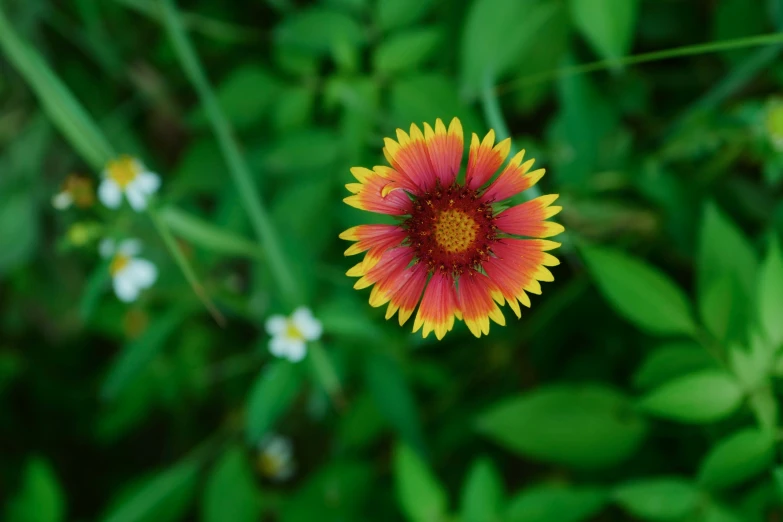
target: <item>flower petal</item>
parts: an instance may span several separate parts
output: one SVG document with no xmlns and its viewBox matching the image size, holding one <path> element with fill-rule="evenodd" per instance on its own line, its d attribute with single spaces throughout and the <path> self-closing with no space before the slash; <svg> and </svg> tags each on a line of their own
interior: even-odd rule
<svg viewBox="0 0 783 522">
<path fill-rule="evenodd" d="M 116 274 L 116 275 L 113 279 L 113 287 L 116 295 L 122 302 L 134 302 L 138 297 L 140 290 L 133 278 L 128 276 L 127 271 L 123 270 Z"/>
<path fill-rule="evenodd" d="M 482 202 L 487 202 L 502 201 L 528 189 L 537 183 L 545 173 L 545 169 L 538 169 L 532 172 L 527 173 L 536 160 L 531 159 L 523 163 L 522 162 L 526 150 L 522 150 L 516 154 L 495 181 L 491 184 L 480 198 Z"/>
<path fill-rule="evenodd" d="M 382 194 L 383 188 L 390 184 L 390 180 L 377 172 L 359 167 L 355 167 L 350 170 L 361 182 L 346 185 L 346 187 L 353 195 L 345 198 L 344 202 L 356 208 L 373 212 L 392 215 L 402 215 L 409 214 L 412 208 L 411 200 L 402 190 L 393 191 L 385 195 Z"/>
<path fill-rule="evenodd" d="M 413 123 L 410 128 L 410 136 L 401 129 L 397 129 L 397 142 L 389 138 L 384 139 L 385 146 L 383 152 L 390 164 L 405 180 L 409 180 L 417 190 L 415 192 L 419 194 L 427 192 L 435 188 L 437 179 L 434 166 L 430 160 L 427 143 L 421 130 Z"/>
<path fill-rule="evenodd" d="M 125 194 L 128 201 L 133 210 L 140 212 L 146 209 L 147 205 L 147 195 L 143 192 L 140 189 L 136 184 L 131 184 L 126 187 Z"/>
<path fill-rule="evenodd" d="M 359 289 L 365 288 L 384 281 L 395 273 L 401 273 L 410 263 L 413 259 L 414 253 L 410 247 L 399 247 L 385 251 L 378 262 L 362 277 L 355 283 L 354 288 Z M 371 298 L 370 303 L 373 306 L 379 306 L 385 303 L 389 299 L 383 299 L 378 301 Z"/>
<path fill-rule="evenodd" d="M 119 208 L 122 198 L 122 190 L 117 182 L 110 178 L 104 178 L 101 182 L 98 189 L 98 199 L 107 207 L 113 209 Z"/>
<path fill-rule="evenodd" d="M 136 239 L 126 239 L 118 244 L 117 251 L 123 255 L 129 257 L 134 257 L 140 254 L 142 248 L 142 244 L 140 240 Z"/>
<path fill-rule="evenodd" d="M 563 208 L 558 206 L 549 206 L 558 198 L 558 194 L 542 196 L 510 208 L 500 213 L 496 218 L 496 224 L 501 231 L 510 234 L 538 238 L 544 238 L 556 235 L 564 231 L 564 227 L 558 223 L 550 222 L 544 220 L 557 214 Z"/>
<path fill-rule="evenodd" d="M 476 133 L 472 134 L 468 163 L 466 174 L 466 186 L 471 189 L 475 190 L 482 186 L 491 178 L 504 162 L 510 150 L 511 143 L 509 138 L 503 140 L 493 147 L 495 136 L 494 130 L 491 129 L 480 144 Z"/>
<path fill-rule="evenodd" d="M 502 326 L 505 325 L 505 319 L 496 302 L 503 303 L 504 299 L 496 285 L 486 276 L 476 271 L 472 270 L 460 276 L 458 284 L 458 298 L 459 308 L 466 324 L 475 337 L 488 334 L 490 325 L 489 318 Z"/>
<path fill-rule="evenodd" d="M 310 341 L 319 340 L 323 330 L 321 322 L 316 319 L 308 308 L 304 307 L 298 307 L 293 313 L 291 319 L 296 328 L 306 340 Z"/>
<path fill-rule="evenodd" d="M 437 118 L 434 132 L 427 122 L 424 126 L 424 135 L 431 164 L 441 187 L 448 187 L 453 184 L 459 171 L 462 159 L 464 146 L 463 139 L 463 132 L 460 120 L 455 117 L 451 122 L 447 131 L 441 119 Z"/>
<path fill-rule="evenodd" d="M 388 280 L 388 294 L 389 304 L 387 308 L 386 317 L 387 321 L 399 311 L 399 322 L 400 326 L 404 325 L 412 314 L 422 296 L 423 291 L 427 281 L 428 268 L 419 262 L 411 267 L 406 269 L 400 273 L 393 274 Z"/>
<path fill-rule="evenodd" d="M 114 240 L 110 238 L 104 238 L 99 245 L 99 254 L 104 258 L 108 258 L 114 255 L 116 250 L 116 246 Z"/>
<path fill-rule="evenodd" d="M 280 336 L 284 334 L 287 330 L 288 322 L 286 317 L 282 315 L 277 314 L 271 316 L 266 320 L 265 325 L 265 329 L 267 333 L 271 336 Z"/>
<path fill-rule="evenodd" d="M 425 339 L 433 330 L 438 340 L 442 339 L 446 333 L 453 328 L 455 316 L 458 312 L 456 291 L 453 278 L 450 274 L 446 274 L 436 271 L 430 280 L 424 292 L 414 323 L 413 333 L 423 327 L 422 334 Z"/>
<path fill-rule="evenodd" d="M 345 240 L 356 241 L 356 243 L 350 246 L 345 252 L 346 256 L 354 255 L 369 250 L 385 250 L 400 245 L 407 236 L 407 231 L 398 225 L 389 225 L 379 224 L 377 225 L 362 225 L 353 227 L 340 234 L 340 238 Z"/>
<path fill-rule="evenodd" d="M 155 193 L 159 190 L 161 183 L 160 177 L 155 173 L 148 171 L 141 171 L 136 178 L 131 184 L 136 186 L 145 194 L 150 195 Z"/>
<path fill-rule="evenodd" d="M 132 277 L 138 287 L 142 289 L 151 287 L 157 279 L 158 272 L 156 266 L 151 262 L 145 259 L 134 258 L 130 261 L 126 269 L 129 277 Z"/>
</svg>

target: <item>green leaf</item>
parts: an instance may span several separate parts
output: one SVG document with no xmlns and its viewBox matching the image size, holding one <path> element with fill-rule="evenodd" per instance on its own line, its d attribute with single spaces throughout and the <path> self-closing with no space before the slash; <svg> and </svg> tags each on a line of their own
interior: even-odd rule
<svg viewBox="0 0 783 522">
<path fill-rule="evenodd" d="M 650 333 L 663 335 L 674 334 L 693 334 L 698 329 L 693 319 L 690 304 L 680 288 L 658 269 L 626 254 L 618 250 L 594 247 L 582 247 L 582 253 L 602 293 L 619 314 Z"/>
<path fill-rule="evenodd" d="M 714 366 L 715 362 L 705 349 L 695 344 L 686 342 L 675 342 L 662 345 L 653 350 L 642 363 L 635 373 L 633 379 L 634 387 L 646 389 L 656 386 L 683 375 Z"/>
<path fill-rule="evenodd" d="M 288 408 L 299 391 L 301 382 L 301 376 L 294 364 L 283 360 L 277 360 L 266 365 L 259 374 L 249 393 L 246 417 L 246 439 L 249 445 L 254 445 L 272 428 L 277 420 Z"/>
<path fill-rule="evenodd" d="M 684 520 L 693 514 L 700 500 L 700 492 L 693 484 L 683 479 L 670 477 L 660 477 L 658 478 L 647 478 L 624 483 L 616 487 L 611 494 L 613 501 L 617 503 L 633 516 L 646 520 L 657 521 Z"/>
<path fill-rule="evenodd" d="M 398 78 L 391 84 L 391 110 L 393 117 L 392 123 L 407 130 L 412 122 L 428 122 L 432 125 L 436 118 L 441 118 L 447 126 L 453 116 L 460 118 L 466 133 L 473 131 L 478 133 L 483 126 L 474 112 L 460 97 L 455 88 L 453 79 L 437 73 L 424 73 Z"/>
<path fill-rule="evenodd" d="M 159 211 L 159 216 L 175 234 L 188 241 L 214 252 L 236 256 L 249 257 L 259 259 L 263 257 L 263 252 L 259 246 L 246 238 L 236 235 L 231 231 L 214 225 L 209 221 L 186 212 L 173 206 L 167 206 Z"/>
<path fill-rule="evenodd" d="M 724 342 L 728 337 L 732 314 L 732 295 L 733 291 L 731 279 L 724 277 L 710 282 L 705 290 L 704 297 L 698 302 L 700 316 L 706 329 L 719 341 Z"/>
<path fill-rule="evenodd" d="M 562 3 L 551 0 L 474 0 L 466 17 L 466 24 L 462 40 L 461 86 L 463 91 L 470 97 L 474 96 L 489 82 L 493 83 L 514 68 L 516 64 L 523 63 L 526 54 L 534 51 L 544 36 L 542 30 L 552 18 L 557 17 L 562 7 Z M 523 25 L 518 22 L 524 20 Z"/>
<path fill-rule="evenodd" d="M 504 518 L 506 522 L 578 522 L 590 519 L 600 512 L 606 502 L 606 495 L 603 491 L 593 488 L 569 488 L 551 485 L 539 485 L 525 490 L 514 497 L 510 502 Z"/>
<path fill-rule="evenodd" d="M 398 432 L 404 441 L 420 453 L 424 453 L 425 445 L 424 437 L 419 418 L 414 397 L 399 366 L 394 360 L 382 355 L 368 356 L 365 369 L 366 385 L 381 412 L 394 429 Z"/>
<path fill-rule="evenodd" d="M 772 353 L 768 353 L 763 351 L 751 351 L 735 345 L 731 347 L 728 353 L 730 365 L 733 372 L 742 385 L 748 390 L 753 390 L 759 388 L 767 379 L 771 371 L 773 364 Z"/>
<path fill-rule="evenodd" d="M 321 170 L 333 164 L 339 157 L 341 146 L 339 138 L 333 131 L 323 129 L 311 128 L 282 136 L 279 140 L 274 141 L 268 149 L 258 159 L 259 166 L 270 175 L 291 177 L 295 175 L 295 179 L 303 179 L 309 177 L 320 178 Z M 307 151 L 306 155 L 303 151 Z"/>
<path fill-rule="evenodd" d="M 308 357 L 315 379 L 328 394 L 334 398 L 338 396 L 341 392 L 341 388 L 340 379 L 331 356 L 324 348 L 320 341 L 310 343 L 308 350 Z"/>
<path fill-rule="evenodd" d="M 378 25 L 382 30 L 387 30 L 399 27 L 410 25 L 424 17 L 434 4 L 433 0 L 377 0 L 375 17 Z"/>
<path fill-rule="evenodd" d="M 709 302 L 710 299 L 727 299 L 722 295 L 718 295 L 710 288 L 722 279 L 730 280 L 731 290 L 729 299 L 731 309 L 725 340 L 744 342 L 751 319 L 754 315 L 756 278 L 758 262 L 754 250 L 742 233 L 713 203 L 705 205 L 699 241 L 697 284 L 700 309 L 705 310 L 717 306 Z"/>
<path fill-rule="evenodd" d="M 639 0 L 570 0 L 569 4 L 574 24 L 579 30 L 598 55 L 605 59 L 616 60 L 628 54 L 631 48 L 637 20 L 639 7 Z"/>
<path fill-rule="evenodd" d="M 102 522 L 157 522 L 165 520 L 176 520 L 188 507 L 188 500 L 194 495 L 197 484 L 199 466 L 195 461 L 187 460 L 146 480 L 117 505 L 110 509 L 108 514 L 102 518 Z"/>
<path fill-rule="evenodd" d="M 396 34 L 382 41 L 373 55 L 373 65 L 375 70 L 384 74 L 392 74 L 407 70 L 412 70 L 420 66 L 436 52 L 443 36 L 441 28 L 436 27 L 424 27 L 410 30 L 402 33 Z"/>
<path fill-rule="evenodd" d="M 541 460 L 581 468 L 600 468 L 618 464 L 635 452 L 645 436 L 647 428 L 644 419 L 635 415 L 627 398 L 615 390 L 598 385 L 564 385 L 546 386 L 515 398 L 505 400 L 493 406 L 478 419 L 479 430 L 500 444 L 515 452 Z"/>
<path fill-rule="evenodd" d="M 6 518 L 3 519 L 9 522 L 61 522 L 65 520 L 65 499 L 60 484 L 49 463 L 44 458 L 34 457 L 27 461 L 22 479 L 21 489 L 10 499 L 6 509 Z"/>
<path fill-rule="evenodd" d="M 315 89 L 307 85 L 300 86 L 286 86 L 282 93 L 279 95 L 272 118 L 276 129 L 280 131 L 290 131 L 303 128 L 310 126 L 315 102 Z"/>
<path fill-rule="evenodd" d="M 110 261 L 106 260 L 98 264 L 91 274 L 88 276 L 79 305 L 79 311 L 82 321 L 88 321 L 96 310 L 101 298 L 109 284 L 111 280 L 109 265 Z"/>
<path fill-rule="evenodd" d="M 445 521 L 448 505 L 447 495 L 443 487 L 415 452 L 408 446 L 401 444 L 396 447 L 394 462 L 394 469 L 395 487 L 399 503 L 410 522 L 436 522 Z"/>
<path fill-rule="evenodd" d="M 761 326 L 771 346 L 776 350 L 783 345 L 783 320 L 781 320 L 781 312 L 783 308 L 783 257 L 778 239 L 774 237 L 771 242 L 764 262 L 761 267 L 758 278 L 758 310 Z"/>
<path fill-rule="evenodd" d="M 229 446 L 211 471 L 206 483 L 204 494 L 202 498 L 202 512 L 201 521 L 206 522 L 223 522 L 229 520 L 233 522 L 255 522 L 259 520 L 261 511 L 256 484 L 244 451 L 237 446 Z"/>
<path fill-rule="evenodd" d="M 233 126 L 240 130 L 250 128 L 264 121 L 281 87 L 275 77 L 263 68 L 256 65 L 243 65 L 231 71 L 228 75 L 216 88 L 216 94 L 218 102 L 224 113 Z M 198 106 L 197 111 L 192 114 L 190 120 L 193 125 L 204 126 L 208 123 L 202 106 Z"/>
<path fill-rule="evenodd" d="M 475 461 L 468 474 L 461 496 L 460 522 L 493 522 L 499 520 L 500 509 L 503 502 L 504 491 L 502 478 L 490 459 L 483 458 Z"/>
<path fill-rule="evenodd" d="M 739 407 L 743 394 L 740 384 L 728 373 L 718 370 L 702 370 L 673 380 L 657 388 L 642 398 L 638 404 L 640 409 L 650 414 L 681 422 L 698 424 L 714 422 L 730 415 Z"/>
<path fill-rule="evenodd" d="M 166 342 L 187 316 L 189 309 L 180 306 L 170 309 L 160 317 L 154 319 L 146 331 L 137 339 L 125 345 L 113 361 L 101 388 L 101 395 L 104 399 L 111 400 L 116 398 L 132 380 L 136 378 L 163 348 Z"/>
<path fill-rule="evenodd" d="M 8 272 L 23 264 L 34 254 L 38 241 L 38 218 L 32 191 L 28 189 L 24 190 L 5 191 L 0 194 L 0 278 Z"/>
<path fill-rule="evenodd" d="M 359 24 L 351 17 L 341 12 L 320 7 L 312 7 L 308 9 L 299 10 L 284 18 L 282 23 L 277 26 L 274 33 L 275 39 L 279 44 L 316 55 L 324 55 L 334 51 L 341 45 L 356 47 L 364 43 L 366 38 Z"/>
<path fill-rule="evenodd" d="M 698 476 L 699 482 L 709 489 L 722 489 L 738 485 L 757 475 L 772 465 L 774 456 L 774 435 L 768 431 L 749 428 L 735 433 L 719 441 L 710 451 L 700 465 Z"/>
</svg>

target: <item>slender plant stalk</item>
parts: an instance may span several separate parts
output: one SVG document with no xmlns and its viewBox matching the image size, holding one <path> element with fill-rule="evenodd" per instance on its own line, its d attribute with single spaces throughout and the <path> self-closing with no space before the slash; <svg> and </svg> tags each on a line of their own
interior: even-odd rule
<svg viewBox="0 0 783 522">
<path fill-rule="evenodd" d="M 258 195 L 258 190 L 253 181 L 250 169 L 240 151 L 229 124 L 218 103 L 198 58 L 186 34 L 180 17 L 172 0 L 160 0 L 163 14 L 163 23 L 176 53 L 186 74 L 196 90 L 205 109 L 227 164 L 229 172 L 239 193 L 241 203 L 247 214 L 258 238 L 267 255 L 269 265 L 281 293 L 282 299 L 292 307 L 302 302 L 302 294 L 297 281 L 293 276 L 285 259 L 279 239 L 264 206 Z"/>
<path fill-rule="evenodd" d="M 190 264 L 185 257 L 180 247 L 173 236 L 167 225 L 160 217 L 155 210 L 150 209 L 148 212 L 155 227 L 191 287 L 196 295 L 216 322 L 221 326 L 225 326 L 225 318 L 213 303 L 204 289 Z"/>
<path fill-rule="evenodd" d="M 623 57 L 618 59 L 602 60 L 580 65 L 544 71 L 539 73 L 524 76 L 501 85 L 496 88 L 498 94 L 504 94 L 528 86 L 544 82 L 557 77 L 567 77 L 615 68 L 619 66 L 629 66 L 681 57 L 712 53 L 737 49 L 783 43 L 783 32 L 781 32 L 728 40 L 693 45 Z"/>
</svg>

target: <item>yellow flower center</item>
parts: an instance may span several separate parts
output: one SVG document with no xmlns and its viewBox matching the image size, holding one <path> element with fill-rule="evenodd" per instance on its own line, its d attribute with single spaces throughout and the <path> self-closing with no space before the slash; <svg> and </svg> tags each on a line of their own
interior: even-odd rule
<svg viewBox="0 0 783 522">
<path fill-rule="evenodd" d="M 280 474 L 285 464 L 283 459 L 279 455 L 275 455 L 265 451 L 260 454 L 258 458 L 258 468 L 264 476 L 270 477 L 274 477 Z"/>
<path fill-rule="evenodd" d="M 131 257 L 121 254 L 116 254 L 111 261 L 109 269 L 111 276 L 114 276 L 127 266 L 130 261 Z"/>
<path fill-rule="evenodd" d="M 285 333 L 285 338 L 291 339 L 304 340 L 304 337 L 300 331 L 295 325 L 292 321 L 288 320 Z"/>
<path fill-rule="evenodd" d="M 135 179 L 139 173 L 136 161 L 131 156 L 122 156 L 117 159 L 110 162 L 107 166 L 108 176 L 112 179 L 123 189 Z"/>
<path fill-rule="evenodd" d="M 437 244 L 445 251 L 451 253 L 458 253 L 463 252 L 469 249 L 476 239 L 479 228 L 478 223 L 471 217 L 463 211 L 454 209 L 442 211 L 438 216 L 434 226 L 434 234 Z"/>
</svg>

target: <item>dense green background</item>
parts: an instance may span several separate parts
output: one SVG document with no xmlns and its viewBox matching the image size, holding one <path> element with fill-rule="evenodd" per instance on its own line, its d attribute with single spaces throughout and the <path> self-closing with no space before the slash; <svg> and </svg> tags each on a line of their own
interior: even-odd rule
<svg viewBox="0 0 783 522">
<path fill-rule="evenodd" d="M 0 519 L 9 522 L 103 521 L 107 522 L 244 521 L 574 522 L 583 520 L 776 521 L 783 516 L 779 452 L 778 377 L 783 375 L 783 258 L 778 242 L 783 228 L 783 116 L 781 44 L 760 45 L 627 65 L 623 56 L 773 33 L 783 26 L 783 2 L 776 0 L 446 0 L 182 1 L 182 18 L 282 241 L 282 252 L 326 333 L 304 362 L 294 365 L 270 358 L 262 321 L 289 305 L 267 270 L 268 246 L 257 241 L 201 100 L 185 73 L 156 0 L 79 1 L 3 0 L 0 7 L 16 34 L 42 55 L 43 63 L 0 34 L 0 401 Z M 567 237 L 551 282 L 518 322 L 506 308 L 507 325 L 476 341 L 461 323 L 441 342 L 408 333 L 366 303 L 369 291 L 356 292 L 344 272 L 356 262 L 342 256 L 341 230 L 376 219 L 342 204 L 350 166 L 381 164 L 382 138 L 401 126 L 459 116 L 467 133 L 508 126 L 515 143 L 549 171 L 540 188 L 560 196 Z M 198 300 L 147 214 L 101 209 L 54 211 L 49 200 L 72 171 L 99 179 L 91 146 L 97 140 L 142 158 L 164 178 L 155 212 L 175 234 L 188 262 L 227 322 L 220 328 Z M 137 304 L 123 306 L 112 294 L 96 246 L 101 236 L 128 233 L 145 239 L 145 256 L 159 264 L 160 280 Z M 274 483 L 258 469 L 257 443 L 271 430 L 292 438 L 298 471 L 290 482 Z M 99 125 L 97 134 L 81 123 L 46 63 Z M 592 74 L 537 74 L 603 60 Z"/>
</svg>

